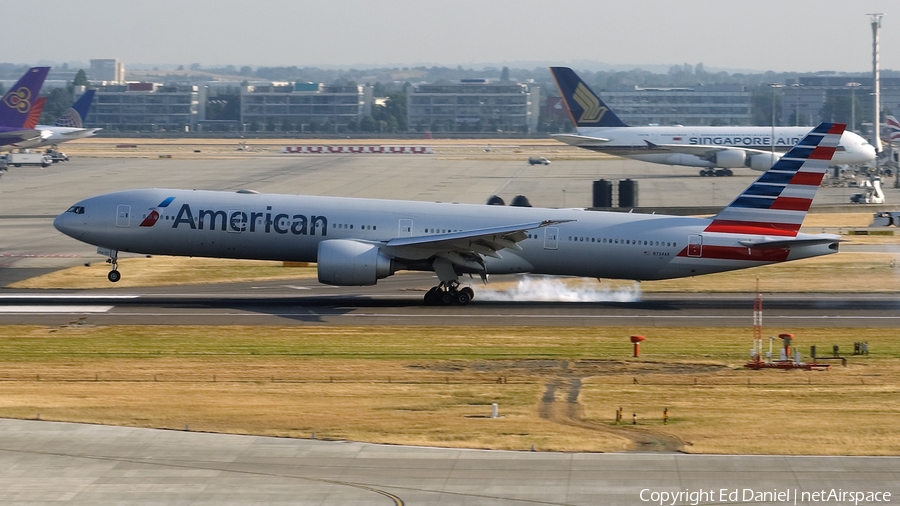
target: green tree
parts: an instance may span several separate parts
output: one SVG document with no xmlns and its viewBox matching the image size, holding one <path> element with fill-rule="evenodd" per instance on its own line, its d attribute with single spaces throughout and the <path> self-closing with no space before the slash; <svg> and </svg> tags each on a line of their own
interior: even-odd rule
<svg viewBox="0 0 900 506">
<path fill-rule="evenodd" d="M 79 69 L 74 79 L 73 84 L 75 86 L 83 86 L 90 87 L 90 84 L 83 69 Z"/>
<path fill-rule="evenodd" d="M 47 99 L 38 123 L 47 125 L 52 124 L 67 110 L 71 107 L 73 103 L 72 94 L 65 88 L 53 88 L 47 96 Z"/>
</svg>

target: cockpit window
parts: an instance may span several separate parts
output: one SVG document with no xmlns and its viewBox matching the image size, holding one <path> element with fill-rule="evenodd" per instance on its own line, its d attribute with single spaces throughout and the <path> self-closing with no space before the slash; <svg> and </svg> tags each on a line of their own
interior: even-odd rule
<svg viewBox="0 0 900 506">
<path fill-rule="evenodd" d="M 82 206 L 72 206 L 66 211 L 68 212 L 78 214 L 84 214 L 85 210 L 86 209 Z"/>
</svg>

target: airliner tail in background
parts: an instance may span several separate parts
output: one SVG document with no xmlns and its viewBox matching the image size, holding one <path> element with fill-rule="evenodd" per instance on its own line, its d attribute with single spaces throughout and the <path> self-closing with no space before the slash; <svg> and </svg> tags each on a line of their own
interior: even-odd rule
<svg viewBox="0 0 900 506">
<path fill-rule="evenodd" d="M 605 104 L 572 69 L 565 67 L 551 67 L 551 71 L 574 124 L 578 127 L 624 127 L 628 126 L 612 111 Z"/>
</svg>

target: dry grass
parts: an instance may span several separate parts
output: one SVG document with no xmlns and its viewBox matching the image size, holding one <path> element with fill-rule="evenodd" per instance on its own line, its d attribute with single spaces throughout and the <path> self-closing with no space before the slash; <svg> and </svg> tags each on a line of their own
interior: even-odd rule
<svg viewBox="0 0 900 506">
<path fill-rule="evenodd" d="M 750 342 L 750 329 L 668 328 L 517 328 L 463 327 L 448 329 L 425 327 L 73 327 L 0 326 L 0 416 L 71 421 L 222 432 L 325 438 L 436 446 L 581 451 L 617 451 L 634 444 L 611 423 L 616 408 L 638 413 L 641 430 L 675 436 L 690 443 L 686 451 L 711 453 L 900 455 L 900 427 L 894 422 L 900 411 L 900 329 L 805 329 L 797 334 L 798 343 L 851 350 L 854 339 L 868 341 L 872 355 L 850 358 L 850 366 L 819 372 L 751 371 L 742 369 Z M 561 424 L 541 417 L 541 398 L 549 382 L 584 380 L 579 400 L 587 423 Z M 629 334 L 646 334 L 641 360 L 630 358 Z M 662 427 L 660 417 L 664 406 L 670 409 L 670 425 Z M 496 401 L 504 418 L 486 418 Z M 565 395 L 557 394 L 556 402 L 565 405 Z M 772 329 L 769 334 L 793 329 Z"/>
</svg>

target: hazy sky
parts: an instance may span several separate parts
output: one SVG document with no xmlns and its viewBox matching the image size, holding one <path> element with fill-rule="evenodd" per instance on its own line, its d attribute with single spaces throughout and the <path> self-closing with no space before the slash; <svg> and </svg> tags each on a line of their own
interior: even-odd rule
<svg viewBox="0 0 900 506">
<path fill-rule="evenodd" d="M 550 62 L 562 64 L 585 60 L 614 64 L 651 64 L 702 63 L 708 68 L 790 71 L 870 71 L 872 33 L 868 13 L 885 12 L 881 34 L 881 68 L 900 70 L 900 4 L 895 0 L 645 0 L 623 1 L 585 0 L 315 0 L 124 0 L 43 0 L 28 22 L 4 16 L 2 35 L 6 47 L 0 61 L 17 63 L 58 62 L 86 62 L 92 58 L 116 58 L 128 64 L 170 64 L 296 66 L 480 66 L 520 62 Z M 0 1 L 3 11 L 15 5 Z"/>
</svg>

